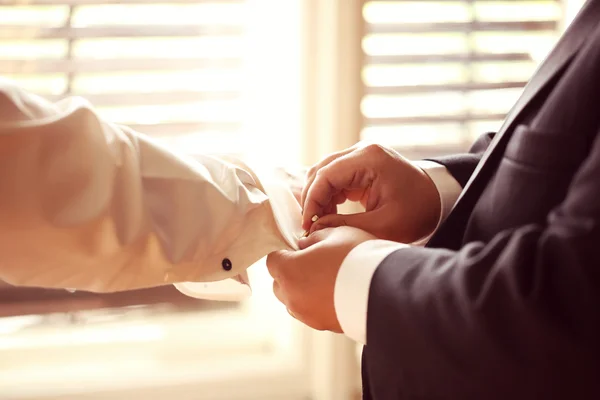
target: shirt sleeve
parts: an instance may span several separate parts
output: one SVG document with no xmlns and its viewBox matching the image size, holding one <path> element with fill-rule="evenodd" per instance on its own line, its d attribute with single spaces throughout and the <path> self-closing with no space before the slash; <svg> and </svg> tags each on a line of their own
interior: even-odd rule
<svg viewBox="0 0 600 400">
<path fill-rule="evenodd" d="M 238 160 L 202 155 L 195 158 L 173 152 L 144 135 L 123 126 L 104 121 L 85 99 L 74 98 L 52 103 L 22 90 L 11 81 L 0 79 L 0 226 L 0 279 L 14 285 L 110 292 L 186 282 L 244 281 L 246 268 L 273 251 L 292 247 L 281 230 L 282 222 L 276 220 L 268 191 L 254 171 Z M 282 213 L 293 218 L 291 235 L 300 235 L 300 208 L 298 204 L 296 209 Z"/>
<path fill-rule="evenodd" d="M 423 246 L 435 231 L 418 241 L 409 245 L 391 241 L 379 240 L 368 241 L 359 245 L 350 252 L 343 261 L 337 276 L 334 291 L 334 305 L 339 323 L 344 333 L 352 339 L 362 344 L 367 344 L 366 332 L 367 312 L 369 292 L 372 277 L 380 263 L 390 254 L 397 250 L 413 246 Z M 413 163 L 425 171 L 436 186 L 440 197 L 441 211 L 438 227 L 445 219 L 452 209 L 462 189 L 460 185 L 452 176 L 443 165 L 430 161 L 418 161 Z"/>
</svg>

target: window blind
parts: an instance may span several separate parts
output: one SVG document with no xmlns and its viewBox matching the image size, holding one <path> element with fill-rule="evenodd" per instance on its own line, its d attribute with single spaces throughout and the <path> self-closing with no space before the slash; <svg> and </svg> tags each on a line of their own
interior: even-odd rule
<svg viewBox="0 0 600 400">
<path fill-rule="evenodd" d="M 97 108 L 103 117 L 113 122 L 126 124 L 139 131 L 171 143 L 199 143 L 207 153 L 222 149 L 225 143 L 235 144 L 240 131 L 241 108 L 240 103 L 243 68 L 243 50 L 245 3 L 241 0 L 0 0 L 0 74 L 14 79 L 28 90 L 53 100 L 72 95 L 85 97 Z"/>
<path fill-rule="evenodd" d="M 438 1 L 378 0 L 365 2 L 363 10 L 365 33 L 362 43 L 365 61 L 362 75 L 364 94 L 361 105 L 364 122 L 361 139 L 387 143 L 415 157 L 429 156 L 467 148 L 477 136 L 484 132 L 497 130 L 538 64 L 554 44 L 560 33 L 563 12 L 559 0 L 511 1 L 485 0 Z"/>
</svg>

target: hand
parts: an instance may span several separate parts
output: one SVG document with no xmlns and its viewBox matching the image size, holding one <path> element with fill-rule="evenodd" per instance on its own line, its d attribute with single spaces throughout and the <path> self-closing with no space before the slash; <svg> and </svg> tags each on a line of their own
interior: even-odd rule
<svg viewBox="0 0 600 400">
<path fill-rule="evenodd" d="M 326 229 L 318 231 L 299 241 L 300 251 L 279 251 L 271 253 L 267 258 L 267 265 L 269 272 L 274 279 L 273 288 L 274 294 L 288 309 L 291 315 L 300 321 L 317 330 L 327 330 L 338 333 L 342 332 L 334 307 L 334 290 L 336 277 L 343 261 L 351 250 L 359 244 L 376 237 L 356 228 L 346 227 L 340 227 L 335 229 Z"/>
<path fill-rule="evenodd" d="M 437 189 L 426 173 L 393 150 L 377 145 L 356 146 L 329 156 L 309 170 L 301 198 L 301 205 L 303 209 L 303 228 L 313 232 L 320 229 L 345 225 L 362 229 L 382 239 L 411 243 L 428 235 L 436 228 L 441 211 L 441 206 Z M 337 206 L 347 200 L 360 201 L 365 208 L 365 212 L 351 215 L 337 215 Z M 320 218 L 316 223 L 312 223 L 311 219 L 315 214 Z"/>
</svg>

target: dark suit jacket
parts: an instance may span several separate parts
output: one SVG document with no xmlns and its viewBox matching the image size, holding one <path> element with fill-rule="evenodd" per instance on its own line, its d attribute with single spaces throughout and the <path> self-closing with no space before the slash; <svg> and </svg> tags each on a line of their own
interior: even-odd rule
<svg viewBox="0 0 600 400">
<path fill-rule="evenodd" d="M 364 399 L 437 399 L 476 400 L 600 399 L 600 0 L 590 0 L 529 83 L 498 134 L 482 136 L 469 154 L 438 159 L 464 187 L 463 194 L 450 215 L 425 248 L 402 249 L 388 256 L 377 269 L 370 287 L 367 323 L 367 344 L 363 353 Z"/>
</svg>

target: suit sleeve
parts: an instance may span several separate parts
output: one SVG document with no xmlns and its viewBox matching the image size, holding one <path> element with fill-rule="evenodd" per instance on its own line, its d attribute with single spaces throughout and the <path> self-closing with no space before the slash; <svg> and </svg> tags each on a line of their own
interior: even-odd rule
<svg viewBox="0 0 600 400">
<path fill-rule="evenodd" d="M 412 247 L 393 252 L 377 267 L 370 286 L 367 323 L 367 360 L 385 360 L 387 373 L 401 379 L 403 388 L 424 398 L 498 399 L 567 398 L 597 398 L 600 392 L 597 382 L 600 365 L 600 255 L 598 248 L 600 241 L 600 138 L 598 134 L 589 155 L 577 172 L 565 200 L 549 214 L 545 224 L 532 224 L 500 232 L 488 243 L 472 242 L 457 251 Z"/>
<path fill-rule="evenodd" d="M 251 170 L 232 161 L 206 156 L 190 159 L 159 146 L 149 138 L 130 129 L 103 121 L 84 99 L 73 98 L 54 104 L 23 91 L 10 82 L 0 80 L 0 279 L 15 285 L 69 288 L 99 292 L 126 290 L 181 282 L 216 281 L 234 277 L 271 251 L 287 247 L 277 228 L 266 193 Z"/>
<path fill-rule="evenodd" d="M 427 160 L 436 162 L 445 166 L 455 180 L 459 182 L 462 187 L 464 187 L 481 159 L 485 151 L 491 142 L 495 134 L 493 133 L 487 133 L 479 137 L 472 146 L 468 153 L 444 156 Z"/>
</svg>

